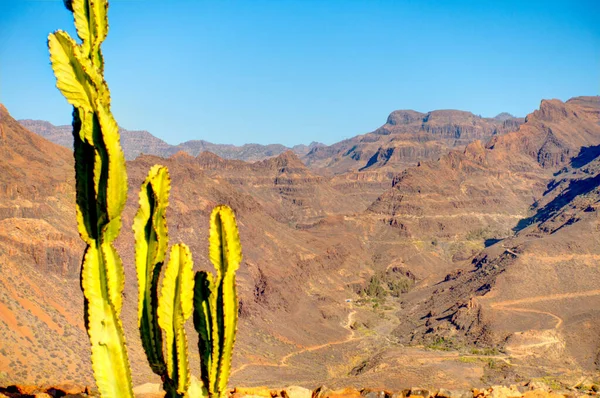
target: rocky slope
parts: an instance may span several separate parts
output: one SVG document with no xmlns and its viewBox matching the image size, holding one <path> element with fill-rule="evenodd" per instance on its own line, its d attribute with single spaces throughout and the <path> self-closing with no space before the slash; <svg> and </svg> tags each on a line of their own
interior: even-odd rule
<svg viewBox="0 0 600 398">
<path fill-rule="evenodd" d="M 151 134 L 147 131 L 134 131 L 121 128 L 120 131 L 123 149 L 127 160 L 132 160 L 142 154 L 153 155 L 163 157 L 168 157 L 180 151 L 184 151 L 193 156 L 197 156 L 199 153 L 208 151 L 226 159 L 237 159 L 247 161 L 256 161 L 271 157 L 276 156 L 290 149 L 280 144 L 265 145 L 255 144 L 246 144 L 242 146 L 215 144 L 202 140 L 194 140 L 175 145 L 171 145 Z M 73 144 L 71 125 L 55 126 L 46 121 L 25 119 L 18 121 L 21 125 L 52 142 L 67 148 L 71 149 Z M 300 155 L 304 155 L 312 149 L 324 145 L 313 141 L 310 145 L 296 145 L 291 150 Z"/>
<path fill-rule="evenodd" d="M 5 108 L 0 104 L 0 342 L 0 375 L 15 381 L 45 382 L 50 374 L 60 375 L 56 381 L 84 382 L 80 372 L 89 371 L 81 307 L 82 299 L 78 291 L 80 258 L 83 247 L 73 223 L 75 209 L 74 204 L 72 152 L 51 143 L 26 130 L 10 116 Z"/>
<path fill-rule="evenodd" d="M 395 179 L 394 187 L 380 197 L 368 210 L 383 222 L 392 225 L 407 237 L 428 237 L 432 246 L 445 247 L 445 253 L 456 265 L 452 272 L 424 280 L 420 288 L 405 296 L 406 307 L 398 313 L 400 324 L 394 332 L 400 342 L 434 344 L 451 350 L 470 345 L 494 347 L 500 350 L 497 356 L 510 366 L 500 366 L 502 376 L 513 380 L 530 368 L 547 375 L 575 369 L 584 369 L 590 372 L 599 369 L 600 337 L 597 333 L 600 303 L 600 271 L 596 265 L 599 258 L 600 238 L 596 209 L 600 201 L 599 191 L 600 97 L 581 97 L 563 103 L 556 100 L 542 101 L 540 109 L 529 115 L 518 131 L 492 138 L 486 145 L 476 142 L 461 152 L 453 152 L 436 162 L 427 162 L 405 171 Z M 490 246 L 480 252 L 473 244 L 478 241 Z"/>
<path fill-rule="evenodd" d="M 536 200 L 542 196 L 553 173 L 577 155 L 582 147 L 598 145 L 600 137 L 597 112 L 598 100 L 588 107 L 579 105 L 576 101 L 561 102 L 557 100 L 543 100 L 539 109 L 528 116 L 526 122 L 517 131 L 494 137 L 484 145 L 480 140 L 470 144 L 462 151 L 454 151 L 434 162 L 424 162 L 397 175 L 393 182 L 393 187 L 378 198 L 369 208 L 370 213 L 378 215 L 382 221 L 394 226 L 406 236 L 424 236 L 454 242 L 481 235 L 491 239 L 508 236 L 516 223 L 527 215 L 528 208 Z"/>
</svg>

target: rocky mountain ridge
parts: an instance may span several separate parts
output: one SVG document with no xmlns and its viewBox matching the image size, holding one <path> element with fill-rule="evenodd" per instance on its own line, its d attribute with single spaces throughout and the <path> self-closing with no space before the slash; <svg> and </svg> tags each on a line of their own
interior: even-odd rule
<svg viewBox="0 0 600 398">
<path fill-rule="evenodd" d="M 187 141 L 177 145 L 171 145 L 144 130 L 128 130 L 120 127 L 122 146 L 127 160 L 133 160 L 143 154 L 152 155 L 166 158 L 180 151 L 184 151 L 192 156 L 196 156 L 203 152 L 212 152 L 225 159 L 237 159 L 252 162 L 279 155 L 286 151 L 291 150 L 301 156 L 307 153 L 314 148 L 324 145 L 315 141 L 307 145 L 302 144 L 289 148 L 279 144 L 264 145 L 258 144 L 247 144 L 239 146 L 224 144 L 215 144 L 202 140 L 195 140 Z M 68 125 L 55 126 L 47 121 L 24 119 L 18 121 L 24 127 L 58 145 L 71 149 L 73 144 L 72 133 L 72 127 Z"/>
<path fill-rule="evenodd" d="M 287 150 L 291 150 L 303 159 L 306 164 L 322 172 L 337 174 L 355 170 L 382 167 L 390 162 L 396 166 L 400 164 L 404 167 L 415 164 L 417 160 L 434 159 L 452 148 L 463 146 L 476 139 L 485 140 L 494 135 L 516 130 L 524 120 L 504 112 L 493 118 L 483 118 L 469 112 L 453 110 L 440 110 L 423 113 L 410 110 L 399 110 L 391 113 L 388 117 L 385 125 L 370 133 L 352 138 L 329 146 L 316 142 L 305 145 L 297 145 L 291 148 L 278 144 L 265 145 L 255 144 L 246 144 L 242 146 L 215 144 L 202 140 L 192 140 L 176 145 L 170 145 L 146 131 L 139 131 L 120 129 L 124 151 L 128 160 L 133 160 L 141 154 L 168 157 L 180 151 L 196 156 L 203 152 L 211 152 L 225 159 L 242 160 L 252 162 L 279 155 Z M 72 147 L 71 129 L 69 125 L 55 126 L 45 121 L 24 119 L 19 121 L 24 127 L 55 143 L 68 148 Z M 381 136 L 391 136 L 383 140 Z"/>
<path fill-rule="evenodd" d="M 504 115 L 494 118 L 483 118 L 469 112 L 454 110 L 439 110 L 423 113 L 411 110 L 397 110 L 389 115 L 385 124 L 373 132 L 351 138 L 332 145 L 313 148 L 304 158 L 305 163 L 312 168 L 319 169 L 324 173 L 338 174 L 354 170 L 364 171 L 369 170 L 406 168 L 424 160 L 434 160 L 454 148 L 460 148 L 475 140 L 485 141 L 494 136 L 517 130 L 525 119 Z"/>
</svg>

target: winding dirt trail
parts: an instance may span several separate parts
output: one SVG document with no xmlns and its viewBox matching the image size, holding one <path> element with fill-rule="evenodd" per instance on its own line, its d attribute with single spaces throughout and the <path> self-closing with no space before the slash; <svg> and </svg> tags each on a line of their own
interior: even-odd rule
<svg viewBox="0 0 600 398">
<path fill-rule="evenodd" d="M 286 362 L 291 358 L 306 352 L 310 352 L 350 342 L 350 341 L 360 339 L 355 337 L 355 332 L 351 328 L 352 323 L 357 310 L 352 310 L 348 315 L 347 320 L 343 327 L 351 332 L 345 339 L 318 345 L 306 347 L 290 353 L 286 355 L 276 364 L 271 363 L 253 362 L 245 364 L 236 369 L 231 371 L 230 376 L 232 376 L 237 373 L 250 366 L 284 367 L 291 366 Z"/>
<path fill-rule="evenodd" d="M 307 347 L 297 351 L 290 353 L 283 357 L 280 361 L 279 366 L 288 366 L 287 361 L 291 358 L 306 352 L 310 352 L 349 342 L 355 339 L 355 335 L 354 331 L 350 327 L 357 310 L 353 310 L 348 314 L 348 318 L 346 324 L 342 326 L 350 331 L 349 336 L 342 340 L 327 343 L 315 346 Z"/>
<path fill-rule="evenodd" d="M 520 305 L 532 304 L 542 302 L 569 299 L 596 296 L 600 295 L 600 289 L 581 292 L 556 294 L 519 299 L 500 301 L 502 302 L 491 303 L 490 308 L 498 310 L 525 313 L 531 313 L 545 315 L 553 318 L 556 322 L 553 328 L 545 330 L 555 332 L 553 333 L 546 333 L 542 332 L 536 336 L 539 342 L 515 345 L 511 349 L 511 356 L 516 357 L 521 357 L 529 355 L 529 349 L 558 344 L 562 342 L 556 332 L 562 327 L 564 320 L 557 315 L 546 311 L 520 307 Z"/>
<path fill-rule="evenodd" d="M 506 311 L 535 313 L 547 315 L 554 318 L 557 322 L 553 329 L 559 329 L 563 323 L 563 319 L 554 314 L 549 312 L 519 307 L 514 307 L 523 304 L 532 304 L 541 302 L 577 298 L 595 296 L 600 295 L 600 289 L 580 292 L 556 294 L 541 296 L 512 300 L 507 300 L 495 303 L 491 303 L 491 308 Z"/>
</svg>

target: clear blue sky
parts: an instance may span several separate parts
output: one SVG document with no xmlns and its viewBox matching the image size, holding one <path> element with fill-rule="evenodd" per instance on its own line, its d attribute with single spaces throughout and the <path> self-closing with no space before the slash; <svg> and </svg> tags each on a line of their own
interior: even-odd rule
<svg viewBox="0 0 600 398">
<path fill-rule="evenodd" d="M 144 129 L 172 144 L 192 139 L 203 139 L 217 143 L 282 143 L 288 145 L 318 141 L 329 143 L 373 130 L 383 124 L 391 110 L 414 109 L 423 112 L 436 109 L 460 109 L 490 117 L 504 111 L 523 116 L 537 108 L 542 98 L 566 99 L 580 95 L 600 94 L 600 0 L 531 1 L 527 0 L 424 1 L 326 0 L 178 1 L 113 0 L 109 9 L 110 31 L 104 46 L 106 77 L 113 96 L 113 111 L 120 125 L 128 129 Z M 70 124 L 71 109 L 54 86 L 46 48 L 46 34 L 60 28 L 73 32 L 71 15 L 59 1 L 0 0 L 0 100 L 16 118 L 44 119 L 56 124 Z"/>
</svg>

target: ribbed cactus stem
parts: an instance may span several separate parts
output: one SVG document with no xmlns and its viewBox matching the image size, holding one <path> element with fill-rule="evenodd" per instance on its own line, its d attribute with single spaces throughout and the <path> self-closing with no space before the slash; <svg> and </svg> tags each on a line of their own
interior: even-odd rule
<svg viewBox="0 0 600 398">
<path fill-rule="evenodd" d="M 221 398 L 225 395 L 231 367 L 231 361 L 237 326 L 238 303 L 236 289 L 235 274 L 242 259 L 241 246 L 237 227 L 233 211 L 227 206 L 222 205 L 216 207 L 211 214 L 209 242 L 209 257 L 216 270 L 216 278 L 206 272 L 200 272 L 196 274 L 196 279 L 194 303 L 194 323 L 199 335 L 199 347 L 201 363 L 201 377 L 207 388 L 209 396 Z"/>
<path fill-rule="evenodd" d="M 124 154 L 121 148 L 118 127 L 110 110 L 110 94 L 103 76 L 104 65 L 100 47 L 108 32 L 107 1 L 73 0 L 68 7 L 73 13 L 78 36 L 81 40 L 80 45 L 63 31 L 57 31 L 48 37 L 51 64 L 57 80 L 57 87 L 73 107 L 73 127 L 76 180 L 76 199 L 77 219 L 79 232 L 86 245 L 81 274 L 81 285 L 84 295 L 85 322 L 90 340 L 92 366 L 99 391 L 103 397 L 133 397 L 130 370 L 120 316 L 124 283 L 123 264 L 112 243 L 120 233 L 122 212 L 126 201 L 127 179 Z"/>
<path fill-rule="evenodd" d="M 168 244 L 168 232 L 166 216 L 170 189 L 170 178 L 167 168 L 156 164 L 151 169 L 146 179 L 142 184 L 139 195 L 139 209 L 134 219 L 133 228 L 135 240 L 136 266 L 138 285 L 138 326 L 143 347 L 152 370 L 159 376 L 165 376 L 166 368 L 163 352 L 163 340 L 161 331 L 158 324 L 157 310 L 158 306 L 158 284 L 161 271 L 165 260 Z"/>
<path fill-rule="evenodd" d="M 158 282 L 166 255 L 168 243 L 168 233 L 166 216 L 170 187 L 170 180 L 167 168 L 156 164 L 151 169 L 140 190 L 139 208 L 134 220 L 133 227 L 136 245 L 136 267 L 139 287 L 138 306 L 138 324 L 143 346 L 152 370 L 162 378 L 164 388 L 168 397 L 182 397 L 188 390 L 190 383 L 190 377 L 187 353 L 187 339 L 184 328 L 185 321 L 191 316 L 193 308 L 193 290 L 194 282 L 192 257 L 188 247 L 183 244 L 175 245 L 172 249 L 163 280 L 160 299 L 158 297 Z"/>
<path fill-rule="evenodd" d="M 165 339 L 165 354 L 168 378 L 174 382 L 178 393 L 183 395 L 189 387 L 191 379 L 187 351 L 187 338 L 184 326 L 187 319 L 192 315 L 193 307 L 194 278 L 191 252 L 185 244 L 178 244 L 172 247 L 169 261 L 167 265 L 157 311 L 158 317 L 158 323 L 163 332 Z"/>
</svg>

